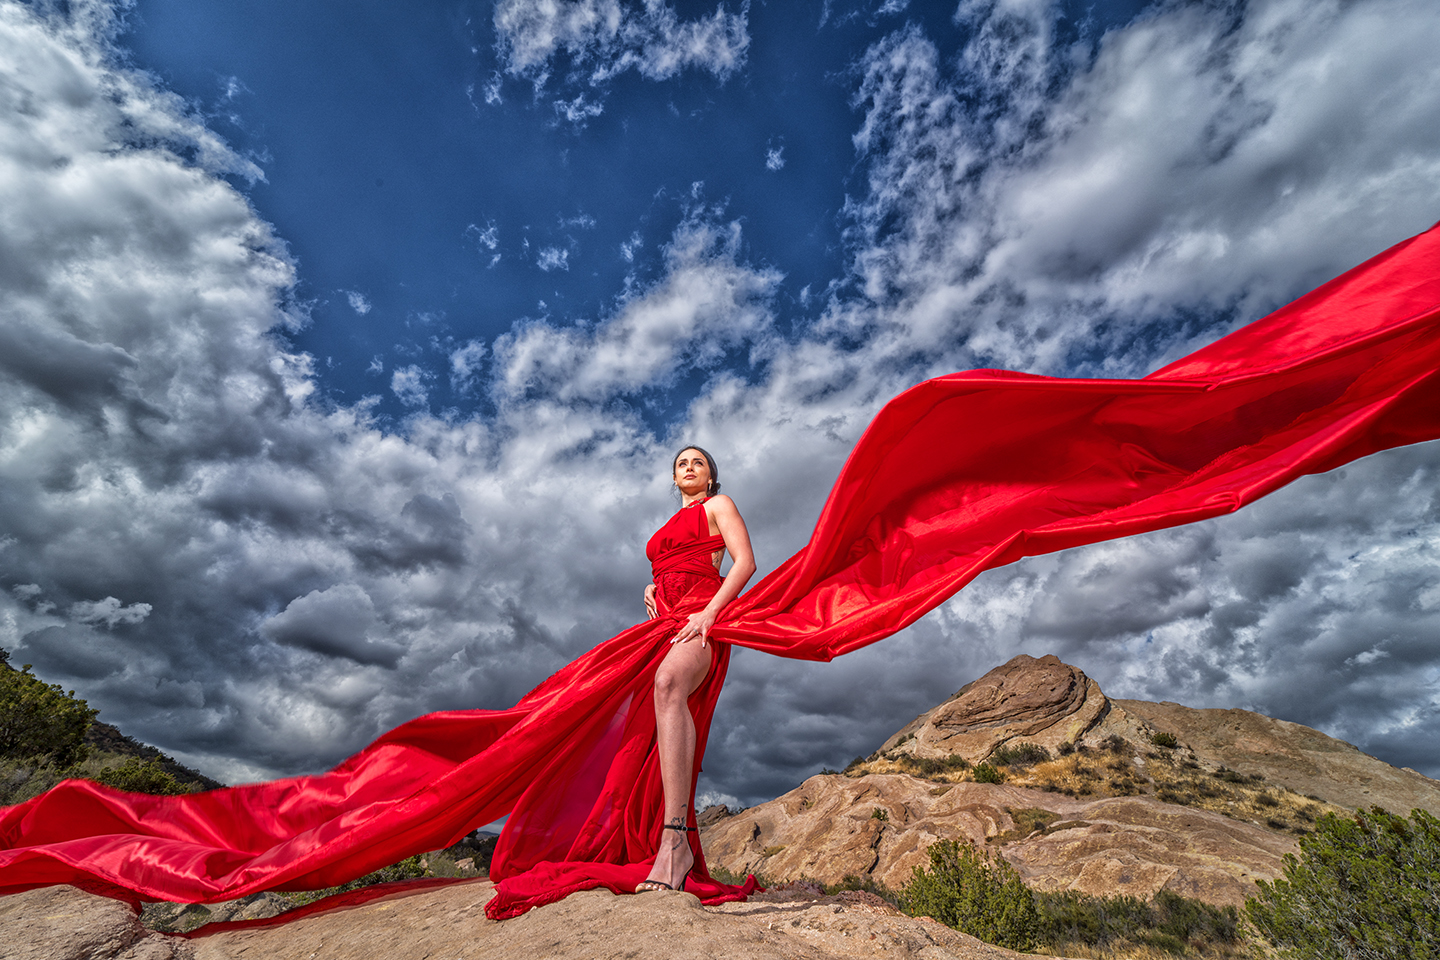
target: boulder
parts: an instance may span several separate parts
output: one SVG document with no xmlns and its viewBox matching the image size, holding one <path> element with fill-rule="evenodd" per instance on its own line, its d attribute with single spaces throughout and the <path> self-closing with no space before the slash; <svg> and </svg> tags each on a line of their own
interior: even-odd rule
<svg viewBox="0 0 1440 960">
<path fill-rule="evenodd" d="M 1140 733 L 1139 727 L 1102 692 L 1098 684 L 1078 669 L 1051 655 L 1038 658 L 1020 655 L 961 688 L 955 695 L 924 713 L 887 740 L 878 753 L 903 753 L 925 758 L 940 758 L 958 755 L 973 763 L 987 760 L 999 747 L 1023 742 L 1035 743 L 1056 754 L 1062 745 L 1100 741 L 1114 733 L 1131 739 Z"/>
</svg>

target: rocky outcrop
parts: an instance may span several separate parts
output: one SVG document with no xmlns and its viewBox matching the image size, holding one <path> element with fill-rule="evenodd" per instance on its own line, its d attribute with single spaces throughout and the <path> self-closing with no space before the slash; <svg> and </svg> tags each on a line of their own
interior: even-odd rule
<svg viewBox="0 0 1440 960">
<path fill-rule="evenodd" d="M 709 859 L 734 874 L 753 872 L 781 881 L 808 878 L 831 884 L 853 875 L 896 889 L 904 885 L 936 839 L 961 839 L 996 850 L 1036 889 L 1149 897 L 1163 889 L 1221 904 L 1239 904 L 1253 892 L 1254 881 L 1279 876 L 1283 857 L 1324 810 L 1306 796 L 1350 808 L 1377 804 L 1402 814 L 1417 806 L 1440 814 L 1440 784 L 1411 770 L 1398 770 L 1316 730 L 1241 710 L 1196 710 L 1175 704 L 1112 700 L 1080 670 L 1053 657 L 1017 656 L 912 721 L 845 776 L 818 775 L 783 797 L 713 823 L 702 834 Z M 1057 760 L 1007 770 L 1008 785 L 974 783 L 965 763 L 996 762 L 1022 744 L 1038 744 Z"/>
<path fill-rule="evenodd" d="M 0 941 L 9 960 L 167 960 L 189 957 L 187 953 L 175 951 L 171 938 L 145 930 L 134 910 L 121 902 L 86 894 L 69 887 L 52 887 L 0 898 Z"/>
<path fill-rule="evenodd" d="M 890 738 L 881 746 L 879 753 L 902 753 L 925 758 L 960 756 L 973 763 L 986 760 L 1000 747 L 1021 742 L 1038 744 L 1055 754 L 1063 745 L 1099 741 L 1115 733 L 1130 740 L 1143 733 L 1138 725 L 1103 693 L 1097 683 L 1051 654 L 1039 659 L 1021 655 L 961 688 L 955 695 L 920 716 Z"/>
<path fill-rule="evenodd" d="M 1196 709 L 1173 703 L 1118 700 L 1112 703 L 1155 730 L 1172 734 L 1205 764 L 1223 765 L 1239 772 L 1261 774 L 1270 782 L 1353 810 L 1377 805 L 1403 815 L 1418 807 L 1440 817 L 1440 783 L 1408 768 L 1396 768 L 1366 754 L 1350 744 L 1305 726 L 1238 709 Z"/>
<path fill-rule="evenodd" d="M 830 885 L 855 875 L 896 890 L 908 881 L 914 867 L 928 865 L 928 848 L 939 839 L 962 840 L 997 851 L 1035 888 L 1148 898 L 1163 889 L 1219 904 L 1239 904 L 1252 893 L 1254 880 L 1279 877 L 1284 854 L 1297 850 L 1294 838 L 1220 815 L 1165 803 L 1144 796 L 1083 801 L 1039 790 L 978 783 L 937 784 L 908 775 L 872 775 L 856 778 L 823 774 L 812 778 L 795 791 L 726 819 L 704 831 L 701 838 L 709 860 L 734 874 L 757 873 L 773 879 L 809 878 Z"/>
<path fill-rule="evenodd" d="M 972 682 L 892 735 L 872 758 L 908 756 L 938 759 L 957 755 L 974 764 L 991 758 L 1000 748 L 1034 742 L 1053 754 L 1077 745 L 1097 746 L 1115 735 L 1144 748 L 1157 733 L 1171 733 L 1205 768 L 1225 768 L 1262 776 L 1267 782 L 1350 809 L 1378 805 L 1402 815 L 1417 807 L 1440 816 L 1440 783 L 1409 769 L 1396 768 L 1311 728 L 1238 709 L 1197 709 L 1171 703 L 1111 699 L 1082 671 L 1050 655 L 1036 659 L 1022 654 Z M 870 769 L 885 769 L 883 761 Z"/>
<path fill-rule="evenodd" d="M 621 957 L 642 960 L 710 960 L 717 956 L 755 960 L 1015 960 L 1023 955 L 985 944 L 930 920 L 905 917 L 872 895 L 857 891 L 828 897 L 804 889 L 771 891 L 743 903 L 706 908 L 692 895 L 678 892 L 616 897 L 606 891 L 587 891 L 505 922 L 489 921 L 482 911 L 494 888 L 485 881 L 463 881 L 426 889 L 405 888 L 363 904 L 242 926 L 212 923 L 186 938 L 146 932 L 128 906 L 63 886 L 0 898 L 0 930 L 8 959 L 25 960 L 363 960 L 510 960 L 515 957 L 586 960 Z"/>
</svg>

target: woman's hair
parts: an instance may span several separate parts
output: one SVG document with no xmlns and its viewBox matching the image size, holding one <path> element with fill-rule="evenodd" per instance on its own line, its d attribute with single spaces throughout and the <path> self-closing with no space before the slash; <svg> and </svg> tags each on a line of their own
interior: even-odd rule
<svg viewBox="0 0 1440 960">
<path fill-rule="evenodd" d="M 714 457 L 704 449 L 692 444 L 687 444 L 679 449 L 672 459 L 672 478 L 674 475 L 679 458 L 686 450 L 694 450 L 700 453 L 706 461 L 709 468 L 710 476 L 709 484 L 706 496 L 715 496 L 719 492 L 721 484 L 718 479 L 718 468 Z"/>
</svg>

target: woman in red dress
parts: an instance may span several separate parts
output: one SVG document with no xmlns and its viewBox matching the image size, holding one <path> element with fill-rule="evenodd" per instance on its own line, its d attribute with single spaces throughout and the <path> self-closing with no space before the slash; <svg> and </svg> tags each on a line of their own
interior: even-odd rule
<svg viewBox="0 0 1440 960">
<path fill-rule="evenodd" d="M 687 836 L 696 829 L 689 821 L 697 739 L 695 723 L 687 702 L 713 667 L 708 635 L 723 608 L 740 593 L 756 569 L 746 526 L 732 499 L 719 492 L 718 471 L 709 453 L 694 446 L 681 449 L 672 463 L 673 482 L 682 495 L 682 508 L 651 540 L 646 549 L 655 571 L 654 581 L 644 589 L 644 602 L 651 620 L 700 590 L 714 591 L 707 605 L 687 619 L 678 631 L 654 678 L 656 737 L 664 799 L 664 824 L 660 845 L 650 875 L 636 887 L 636 892 L 681 889 L 696 859 Z M 728 574 L 721 578 L 718 569 L 727 550 L 734 561 Z"/>
<path fill-rule="evenodd" d="M 714 461 L 690 446 L 675 460 L 675 482 L 686 503 L 649 543 L 655 589 L 646 591 L 652 618 L 594 646 L 507 709 L 434 712 L 399 726 L 327 773 L 174 797 L 128 794 L 90 781 L 70 780 L 27 802 L 0 810 L 0 894 L 63 883 L 126 900 L 221 901 L 268 889 L 310 890 L 338 884 L 419 851 L 444 848 L 478 826 L 509 815 L 490 867 L 497 888 L 485 912 L 497 920 L 596 886 L 620 892 L 684 885 L 706 904 L 744 898 L 756 884 L 726 885 L 709 876 L 698 842 L 690 799 L 732 643 L 794 659 L 828 660 L 892 635 L 947 599 L 982 571 L 1031 556 L 1230 513 L 1304 474 L 1323 472 L 1383 449 L 1440 438 L 1440 228 L 1431 228 L 1265 317 L 1138 380 L 1060 379 L 981 369 L 924 381 L 885 405 L 856 444 L 803 548 L 738 598 L 754 567 L 744 525 L 729 498 L 716 496 Z M 714 564 L 723 547 L 737 562 L 723 580 Z"/>
</svg>

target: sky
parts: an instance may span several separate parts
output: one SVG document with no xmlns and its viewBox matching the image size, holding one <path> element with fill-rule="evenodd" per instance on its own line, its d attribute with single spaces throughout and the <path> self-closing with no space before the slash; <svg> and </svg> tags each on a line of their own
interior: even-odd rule
<svg viewBox="0 0 1440 960">
<path fill-rule="evenodd" d="M 1440 220 L 1440 8 L 1430 0 L 1060 3 L 1031 0 L 674 3 L 601 0 L 375 3 L 0 1 L 0 648 L 100 708 L 102 719 L 227 783 L 324 770 L 393 725 L 433 709 L 504 708 L 564 663 L 643 616 L 644 542 L 672 511 L 668 459 L 685 442 L 708 447 L 750 528 L 762 576 L 803 545 L 848 449 L 883 402 L 926 377 L 982 366 L 1057 376 L 1141 377 Z M 1395 450 L 1301 481 L 1230 517 L 1038 558 L 989 572 L 906 632 L 825 665 L 736 651 L 700 778 L 700 802 L 757 803 L 870 751 L 916 715 L 1015 654 L 1058 654 L 1115 696 L 1248 709 L 1316 727 L 1392 763 L 1440 777 L 1440 443 Z"/>
</svg>

